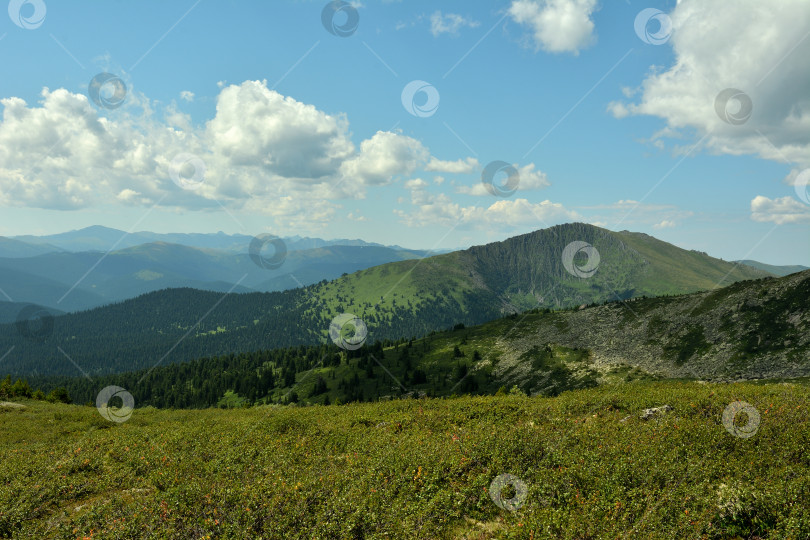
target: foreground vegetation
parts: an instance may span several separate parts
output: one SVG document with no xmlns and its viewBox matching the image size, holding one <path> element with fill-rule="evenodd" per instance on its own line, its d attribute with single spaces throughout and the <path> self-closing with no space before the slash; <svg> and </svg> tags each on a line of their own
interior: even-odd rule
<svg viewBox="0 0 810 540">
<path fill-rule="evenodd" d="M 800 384 L 703 384 L 667 381 L 633 383 L 567 392 L 552 398 L 515 395 L 390 401 L 339 406 L 284 407 L 276 406 L 188 411 L 139 409 L 123 424 L 108 422 L 94 408 L 23 399 L 12 407 L 0 407 L 0 537 L 29 538 L 571 538 L 810 538 L 810 432 L 807 428 L 810 388 Z M 735 400 L 747 401 L 757 409 L 762 421 L 752 438 L 732 436 L 721 421 L 724 409 Z M 510 473 L 527 485 L 526 499 L 514 512 L 498 507 L 487 493 L 494 478 Z M 643 409 L 668 404 L 673 408 L 644 421 L 638 417 Z"/>
</svg>

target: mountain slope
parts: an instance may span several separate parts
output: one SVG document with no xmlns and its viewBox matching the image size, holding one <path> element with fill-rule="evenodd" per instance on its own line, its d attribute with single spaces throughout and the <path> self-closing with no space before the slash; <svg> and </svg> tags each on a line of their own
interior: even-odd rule
<svg viewBox="0 0 810 540">
<path fill-rule="evenodd" d="M 228 391 L 237 393 L 236 399 L 251 403 L 288 401 L 294 391 L 297 400 L 313 403 L 364 401 L 404 394 L 438 396 L 466 393 L 494 394 L 498 389 L 516 386 L 528 394 L 556 395 L 563 391 L 641 379 L 664 378 L 692 378 L 720 380 L 793 378 L 810 376 L 810 271 L 784 277 L 741 282 L 713 291 L 672 297 L 646 298 L 579 309 L 553 311 L 542 309 L 509 316 L 474 327 L 458 326 L 452 330 L 431 334 L 421 339 L 369 344 L 355 351 L 343 352 L 333 345 L 232 354 L 95 379 L 38 378 L 35 386 L 65 386 L 79 404 L 91 400 L 99 388 L 112 384 L 127 388 L 141 404 L 159 407 L 214 407 Z"/>
<path fill-rule="evenodd" d="M 433 257 L 420 262 L 404 262 L 369 269 L 319 287 L 315 294 L 326 301 L 322 308 L 332 307 L 336 298 L 352 299 L 351 307 L 362 310 L 378 304 L 386 305 L 399 296 L 417 306 L 423 297 L 439 294 L 450 297 L 465 307 L 471 302 L 495 315 L 539 307 L 561 307 L 647 295 L 680 294 L 719 287 L 743 279 L 754 279 L 772 275 L 763 271 L 713 258 L 706 254 L 682 249 L 644 234 L 625 232 L 616 233 L 590 225 L 576 223 L 557 226 L 485 245 Z M 590 278 L 579 277 L 566 270 L 562 256 L 566 246 L 574 242 L 586 242 L 598 250 L 600 262 Z M 575 258 L 574 263 L 581 267 L 587 262 Z"/>
<path fill-rule="evenodd" d="M 6 369 L 18 374 L 76 374 L 77 369 L 56 347 L 81 359 L 78 363 L 90 375 L 136 370 L 160 363 L 180 362 L 206 356 L 254 351 L 259 349 L 325 343 L 331 320 L 340 313 L 350 312 L 366 321 L 370 341 L 422 335 L 460 323 L 471 326 L 528 308 L 572 306 L 659 292 L 690 291 L 728 280 L 763 276 L 761 271 L 728 263 L 651 240 L 637 241 L 639 251 L 633 248 L 618 235 L 589 225 L 573 224 L 540 231 L 493 244 L 419 260 L 395 262 L 363 270 L 329 282 L 280 293 L 223 294 L 185 289 L 166 290 L 88 312 L 56 317 L 52 336 L 43 342 L 25 342 L 11 326 L 0 327 L 0 350 L 16 349 L 5 361 Z M 583 238 L 598 248 L 602 258 L 596 273 L 591 278 L 577 278 L 564 269 L 560 256 L 570 242 Z M 669 265 L 684 266 L 693 282 L 673 278 Z"/>
<path fill-rule="evenodd" d="M 752 260 L 741 260 L 736 262 L 765 271 L 780 277 L 810 269 L 810 268 L 800 265 L 772 265 Z"/>
<path fill-rule="evenodd" d="M 23 257 L 28 257 L 61 250 L 57 247 L 46 243 L 39 243 L 33 244 L 10 238 L 0 236 L 0 257 L 14 258 Z"/>
<path fill-rule="evenodd" d="M 75 289 L 60 302 L 58 301 L 69 291 L 71 284 L 35 275 L 28 272 L 6 268 L 0 266 L 0 301 L 6 301 L 10 299 L 17 303 L 32 303 L 55 309 L 67 311 L 81 309 L 91 305 L 100 305 L 106 302 L 100 296 L 92 292 L 79 288 Z"/>
</svg>

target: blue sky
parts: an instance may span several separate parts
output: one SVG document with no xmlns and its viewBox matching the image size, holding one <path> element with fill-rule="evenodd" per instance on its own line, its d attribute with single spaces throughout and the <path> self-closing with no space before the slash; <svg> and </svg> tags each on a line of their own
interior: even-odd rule
<svg viewBox="0 0 810 540">
<path fill-rule="evenodd" d="M 752 258 L 776 264 L 810 264 L 810 212 L 804 171 L 810 166 L 810 70 L 805 60 L 810 49 L 810 4 L 786 0 L 781 10 L 756 2 L 611 2 L 591 0 L 517 0 L 490 2 L 364 2 L 343 7 L 333 20 L 339 28 L 353 9 L 360 21 L 348 37 L 333 36 L 321 22 L 325 2 L 24 2 L 13 0 L 0 25 L 0 94 L 4 114 L 0 130 L 0 235 L 53 233 L 93 225 L 162 232 L 212 232 L 349 237 L 419 248 L 454 248 L 489 242 L 559 223 L 581 220 L 615 230 L 641 231 L 673 243 L 727 259 Z M 127 85 L 124 102 L 112 110 L 87 98 L 89 83 L 98 73 L 111 73 Z M 482 170 L 494 160 L 513 165 L 519 179 L 517 192 L 495 196 L 482 185 Z M 735 125 L 715 109 L 716 96 L 725 88 L 737 88 L 753 101 L 753 113 Z M 439 106 L 415 116 L 428 96 L 422 91 L 403 104 L 403 89 L 413 81 L 424 81 Z M 633 27 L 637 16 L 645 7 L 659 9 L 671 30 L 652 20 L 641 37 Z M 200 185 L 171 181 L 192 176 L 204 164 Z M 745 102 L 734 101 L 724 110 L 733 116 Z"/>
</svg>

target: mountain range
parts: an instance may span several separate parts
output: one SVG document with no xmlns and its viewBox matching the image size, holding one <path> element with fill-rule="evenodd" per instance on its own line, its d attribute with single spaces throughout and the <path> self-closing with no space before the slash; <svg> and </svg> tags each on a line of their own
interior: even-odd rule
<svg viewBox="0 0 810 540">
<path fill-rule="evenodd" d="M 219 292 L 273 291 L 290 289 L 338 277 L 342 274 L 389 262 L 423 257 L 427 252 L 386 246 L 355 240 L 331 240 L 293 237 L 284 240 L 287 254 L 280 268 L 259 267 L 250 257 L 249 247 L 253 237 L 243 235 L 205 234 L 181 234 L 127 233 L 102 227 L 91 228 L 43 237 L 0 238 L 0 300 L 33 303 L 61 311 L 74 311 L 92 308 L 162 289 L 186 287 Z M 107 252 L 113 245 L 117 249 Z"/>
<path fill-rule="evenodd" d="M 349 239 L 326 240 L 306 237 L 283 237 L 287 254 L 280 268 L 257 267 L 250 258 L 250 244 L 254 237 L 245 235 L 136 232 L 132 233 L 95 225 L 84 229 L 46 236 L 25 235 L 11 238 L 0 237 L 0 301 L 37 304 L 59 312 L 85 310 L 159 290 L 184 287 L 219 292 L 281 291 L 334 279 L 342 275 L 392 262 L 423 258 L 430 252 Z M 738 261 L 773 275 L 785 275 L 806 269 L 801 266 L 778 266 L 752 261 Z M 509 297 L 518 309 L 533 305 L 534 300 L 521 301 L 510 292 Z M 0 322 L 10 322 L 11 307 L 5 306 L 0 312 Z M 650 246 L 646 253 L 661 248 L 663 243 Z M 696 282 L 698 288 L 710 285 Z M 460 261 L 468 267 L 470 261 Z M 688 283 L 693 277 L 683 278 Z"/>
<path fill-rule="evenodd" d="M 55 234 L 38 236 L 32 235 L 23 235 L 0 239 L 0 257 L 13 257 L 14 245 L 27 245 L 29 250 L 36 249 L 36 254 L 54 251 L 98 251 L 105 252 L 113 248 L 122 249 L 156 242 L 238 253 L 247 253 L 253 236 L 241 234 L 211 233 L 158 233 L 143 231 L 130 233 L 116 229 L 102 226 L 92 226 L 81 229 Z M 292 236 L 283 238 L 288 251 L 304 250 L 336 245 L 388 247 L 399 250 L 405 249 L 398 246 L 389 246 L 357 239 L 341 239 L 325 240 L 320 238 Z M 18 247 L 19 253 L 24 253 L 23 248 Z M 7 249 L 3 242 L 9 242 Z M 18 256 L 29 256 L 27 253 Z"/>
<path fill-rule="evenodd" d="M 327 342 L 330 323 L 340 313 L 352 313 L 366 322 L 370 342 L 420 336 L 458 324 L 477 325 L 507 315 L 540 308 L 560 309 L 647 296 L 675 295 L 719 288 L 741 280 L 765 278 L 772 274 L 748 266 L 724 261 L 700 252 L 684 250 L 641 233 L 610 231 L 586 224 L 566 224 L 481 246 L 421 259 L 392 262 L 300 288 L 280 292 L 230 294 L 184 288 L 159 291 L 87 311 L 53 317 L 52 330 L 34 340 L 19 332 L 19 324 L 0 325 L 0 351 L 12 350 L 4 361 L 5 369 L 20 374 L 53 375 L 97 375 L 143 369 L 154 365 L 188 361 L 194 358 Z M 111 261 L 130 269 L 125 253 Z"/>
<path fill-rule="evenodd" d="M 784 277 L 742 281 L 711 291 L 665 297 L 636 299 L 562 310 L 537 309 L 507 316 L 471 328 L 459 323 L 453 329 L 432 333 L 420 339 L 385 340 L 356 350 L 342 351 L 333 345 L 264 350 L 206 358 L 127 373 L 90 378 L 40 377 L 34 383 L 47 388 L 64 385 L 79 403 L 91 401 L 98 388 L 114 385 L 129 389 L 139 404 L 160 407 L 201 407 L 298 401 L 317 404 L 375 400 L 407 395 L 445 396 L 467 393 L 493 394 L 500 388 L 517 388 L 529 395 L 555 395 L 568 390 L 635 381 L 666 378 L 729 381 L 760 379 L 776 380 L 810 377 L 810 270 Z"/>
</svg>

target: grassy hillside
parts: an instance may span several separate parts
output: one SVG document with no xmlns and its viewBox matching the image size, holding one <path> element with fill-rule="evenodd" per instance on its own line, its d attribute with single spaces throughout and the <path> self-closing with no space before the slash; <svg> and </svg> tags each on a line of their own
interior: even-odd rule
<svg viewBox="0 0 810 540">
<path fill-rule="evenodd" d="M 20 538 L 325 538 L 543 538 L 556 539 L 645 538 L 739 538 L 798 539 L 810 537 L 810 432 L 805 428 L 810 389 L 796 384 L 704 384 L 670 382 L 633 384 L 570 392 L 554 398 L 512 396 L 400 401 L 329 407 L 266 407 L 240 410 L 170 411 L 137 408 L 126 423 L 110 423 L 93 408 L 26 401 L 23 409 L 0 405 L 0 447 L 4 456 L 0 476 L 0 536 Z M 725 426 L 722 419 L 725 408 L 739 399 L 752 405 L 761 420 L 745 431 L 746 412 Z M 500 492 L 492 481 L 508 473 L 525 484 L 525 498 L 509 487 Z M 495 505 L 491 491 L 513 500 L 514 511 Z M 670 405 L 647 421 L 639 417 L 645 408 Z"/>
<path fill-rule="evenodd" d="M 344 279 L 324 284 L 314 292 L 323 302 L 317 307 L 330 310 L 340 297 L 352 302 L 350 306 L 368 310 L 377 305 L 393 305 L 395 294 L 410 306 L 418 306 L 424 297 L 439 296 L 450 297 L 464 308 L 473 302 L 494 316 L 539 307 L 557 308 L 648 295 L 680 294 L 719 287 L 736 281 L 771 276 L 768 272 L 720 260 L 698 252 L 685 250 L 643 234 L 624 231 L 616 233 L 590 225 L 576 223 L 557 226 L 486 245 L 432 257 L 419 262 L 396 263 L 355 273 Z M 566 246 L 575 241 L 587 242 L 598 250 L 600 261 L 595 273 L 589 278 L 576 277 L 564 268 L 562 255 Z M 578 259 L 574 262 L 580 266 L 585 262 Z"/>
<path fill-rule="evenodd" d="M 718 380 L 795 378 L 810 376 L 810 271 L 784 277 L 741 282 L 713 291 L 671 297 L 647 298 L 565 310 L 538 309 L 467 328 L 462 325 L 418 339 L 377 342 L 353 351 L 342 351 L 334 345 L 257 351 L 221 356 L 97 378 L 34 378 L 31 382 L 47 391 L 63 385 L 78 404 L 91 401 L 100 388 L 113 384 L 129 389 L 138 403 L 162 407 L 210 407 L 222 402 L 226 393 L 236 394 L 224 401 L 230 404 L 287 403 L 293 394 L 301 402 L 321 404 L 352 401 L 369 401 L 406 394 L 440 396 L 456 394 L 495 394 L 500 388 L 517 386 L 528 394 L 556 395 L 562 391 L 611 383 L 662 378 L 699 378 Z"/>
<path fill-rule="evenodd" d="M 724 286 L 737 281 L 764 277 L 772 274 L 764 269 L 752 269 L 747 266 L 715 258 L 705 253 L 692 250 L 685 250 L 642 233 L 623 231 L 615 234 L 630 248 L 639 253 L 650 266 L 651 271 L 645 273 L 639 284 L 639 293 L 644 294 L 679 294 L 701 290 L 708 290 Z"/>
<path fill-rule="evenodd" d="M 330 322 L 340 313 L 349 312 L 364 320 L 369 330 L 369 342 L 420 336 L 461 323 L 469 326 L 537 307 L 558 308 L 651 295 L 689 292 L 746 278 L 761 277 L 767 274 L 743 265 L 736 266 L 695 252 L 689 252 L 645 236 L 611 232 L 591 225 L 568 224 L 465 250 L 417 260 L 398 261 L 360 271 L 329 281 L 282 293 L 231 295 L 189 290 L 171 290 L 150 294 L 119 304 L 56 318 L 53 335 L 39 343 L 27 342 L 17 335 L 14 326 L 0 326 L 0 350 L 15 349 L 3 365 L 15 375 L 78 375 L 78 370 L 57 347 L 71 355 L 86 373 L 93 375 L 142 369 L 161 363 L 183 362 L 200 357 L 327 342 Z M 576 241 L 588 242 L 598 250 L 601 260 L 593 276 L 585 278 L 573 275 L 562 260 L 567 245 Z M 111 255 L 104 262 L 130 272 L 136 269 L 131 260 Z M 156 279 L 172 268 L 138 274 L 144 283 Z M 156 244 L 149 247 L 148 253 L 162 259 L 168 247 Z M 100 279 L 104 272 L 100 268 L 86 280 Z M 195 263 L 203 252 L 183 247 L 198 254 L 187 259 Z M 216 265 L 203 278 L 213 280 Z M 588 262 L 576 259 L 572 263 L 578 267 Z M 343 248 L 339 249 L 372 250 L 388 248 Z M 184 264 L 170 257 L 171 265 Z M 259 268 L 248 261 L 254 272 Z M 337 248 L 322 248 L 334 252 Z"/>
<path fill-rule="evenodd" d="M 807 270 L 810 268 L 800 265 L 772 265 L 752 260 L 742 260 L 737 262 L 768 272 L 777 276 L 785 276 L 790 274 Z"/>
</svg>

